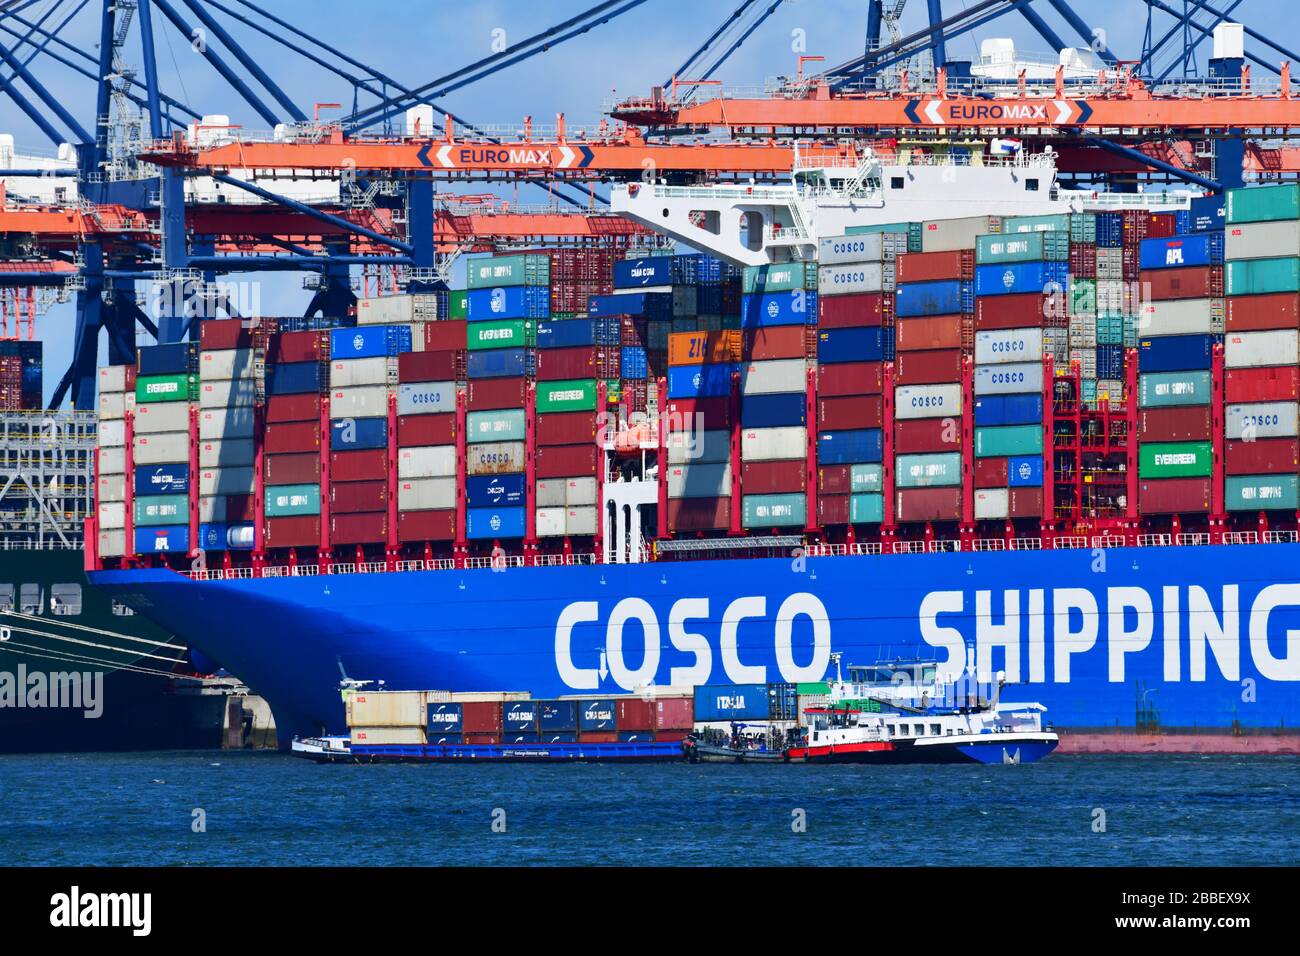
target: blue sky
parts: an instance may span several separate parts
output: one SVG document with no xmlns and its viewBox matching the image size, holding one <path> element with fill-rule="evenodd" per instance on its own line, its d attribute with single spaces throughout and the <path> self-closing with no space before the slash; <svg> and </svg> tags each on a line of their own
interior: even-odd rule
<svg viewBox="0 0 1300 956">
<path fill-rule="evenodd" d="M 557 112 L 564 112 L 571 127 L 598 123 L 603 105 L 615 95 L 641 94 L 666 79 L 741 0 L 652 0 L 617 19 L 504 72 L 447 95 L 440 104 L 480 124 L 517 124 L 527 114 L 539 125 L 552 123 Z M 410 86 L 419 85 L 491 53 L 495 40 L 513 43 L 594 5 L 595 0 L 515 0 L 504 2 L 428 0 L 262 0 L 265 8 Z M 795 72 L 795 42 L 833 64 L 861 53 L 867 0 L 787 0 L 717 75 L 730 86 L 759 86 L 770 77 Z M 205 113 L 225 113 L 252 130 L 266 127 L 160 14 L 154 14 L 160 76 L 164 89 Z M 352 86 L 214 11 L 306 114 L 316 102 L 352 102 Z M 1138 0 L 1095 0 L 1074 4 L 1123 59 L 1138 57 L 1146 24 L 1146 6 Z M 1300 46 L 1300 31 L 1294 25 L 1294 5 L 1280 0 L 1243 0 L 1235 14 L 1285 46 Z M 977 57 L 979 37 L 1011 36 L 1022 49 L 1048 53 L 1048 45 L 1020 18 L 1011 15 L 949 44 L 950 59 Z M 94 106 L 91 84 L 55 63 L 39 61 L 38 74 L 84 125 L 91 125 Z M 72 309 L 65 305 L 42 317 L 39 330 L 46 343 L 47 395 L 67 365 L 73 326 Z M 263 312 L 300 312 L 308 296 L 296 281 L 268 281 L 262 295 Z M 0 99 L 0 132 L 14 132 L 19 144 L 45 150 L 52 145 L 7 99 Z M 63 35 L 86 50 L 95 49 L 99 2 L 92 0 Z M 1045 0 L 1034 5 L 1069 43 L 1081 42 Z M 912 0 L 902 18 L 904 34 L 925 23 L 925 3 Z M 56 1 L 40 0 L 22 15 L 36 18 Z M 1155 27 L 1157 37 L 1173 22 L 1161 13 Z M 976 0 L 943 4 L 949 15 Z M 219 0 L 225 5 L 246 13 L 237 0 Z M 1233 0 L 1211 0 L 1212 5 L 1227 8 Z M 1208 42 L 1200 49 L 1200 66 L 1208 55 Z M 63 0 L 61 12 L 75 5 Z"/>
</svg>

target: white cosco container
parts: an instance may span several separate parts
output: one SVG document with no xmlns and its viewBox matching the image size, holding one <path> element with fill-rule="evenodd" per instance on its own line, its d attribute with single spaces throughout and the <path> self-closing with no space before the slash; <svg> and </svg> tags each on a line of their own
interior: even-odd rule
<svg viewBox="0 0 1300 956">
<path fill-rule="evenodd" d="M 451 477 L 437 477 L 439 478 L 401 479 L 398 483 L 398 507 L 399 511 L 449 510 L 456 507 L 456 479 Z"/>
<path fill-rule="evenodd" d="M 408 415 L 442 413 L 456 411 L 456 383 L 452 381 L 439 382 L 401 384 L 398 389 L 397 411 L 399 415 Z"/>
<path fill-rule="evenodd" d="M 203 351 L 200 356 L 200 381 L 213 380 L 228 380 L 240 378 L 253 378 L 255 370 L 253 349 L 227 349 Z"/>
<path fill-rule="evenodd" d="M 1293 329 L 1275 330 L 1226 334 L 1224 341 L 1224 357 L 1225 367 L 1234 368 L 1294 365 L 1300 362 L 1300 330 Z"/>
<path fill-rule="evenodd" d="M 669 465 L 667 475 L 667 494 L 670 499 L 681 498 L 703 498 L 726 497 L 731 494 L 731 467 L 725 463 L 694 463 L 686 465 Z"/>
<path fill-rule="evenodd" d="M 121 447 L 100 448 L 99 455 L 98 470 L 101 475 L 124 475 L 126 464 L 126 447 Z"/>
<path fill-rule="evenodd" d="M 121 501 L 103 501 L 98 504 L 98 524 L 101 529 L 125 529 L 125 503 Z"/>
<path fill-rule="evenodd" d="M 200 440 L 224 439 L 251 439 L 254 434 L 254 426 L 255 418 L 253 409 L 246 407 L 218 408 L 201 409 L 198 416 Z"/>
<path fill-rule="evenodd" d="M 818 263 L 819 269 L 838 264 L 891 261 L 899 254 L 907 252 L 907 238 L 905 234 L 895 233 L 873 233 L 867 234 L 832 236 L 822 238 L 819 243 Z"/>
<path fill-rule="evenodd" d="M 255 404 L 256 396 L 256 386 L 252 379 L 245 378 L 225 381 L 200 381 L 199 403 L 202 408 L 215 407 L 248 406 Z"/>
<path fill-rule="evenodd" d="M 1231 225 L 1225 226 L 1225 257 L 1230 260 L 1289 257 L 1300 257 L 1300 220 L 1288 220 Z"/>
<path fill-rule="evenodd" d="M 669 464 L 724 462 L 729 460 L 731 447 L 731 435 L 729 431 L 720 429 L 700 431 L 676 431 L 668 433 L 666 440 Z"/>
<path fill-rule="evenodd" d="M 1136 328 L 1139 336 L 1154 337 L 1173 335 L 1198 335 L 1219 334 L 1224 331 L 1224 304 L 1222 299 L 1200 298 L 1161 300 L 1145 303 L 1140 308 Z"/>
<path fill-rule="evenodd" d="M 187 432 L 170 432 L 154 434 L 137 434 L 133 436 L 133 460 L 136 465 L 168 463 L 181 463 L 189 461 L 189 436 Z"/>
<path fill-rule="evenodd" d="M 125 419 L 114 419 L 102 421 L 99 425 L 97 431 L 98 444 L 102 448 L 125 446 Z"/>
<path fill-rule="evenodd" d="M 386 417 L 388 413 L 388 390 L 386 386 L 363 386 L 351 388 L 330 389 L 330 419 L 335 420 L 345 418 L 371 418 Z"/>
<path fill-rule="evenodd" d="M 959 383 L 945 384 L 906 386 L 898 386 L 895 390 L 895 419 L 939 418 L 961 414 L 962 387 Z"/>
<path fill-rule="evenodd" d="M 254 468 L 228 468 L 206 469 L 199 470 L 199 497 L 222 495 L 251 495 L 255 490 Z"/>
<path fill-rule="evenodd" d="M 199 441 L 199 468 L 222 468 L 252 466 L 255 458 L 254 443 L 252 439 L 231 439 L 223 440 Z"/>
<path fill-rule="evenodd" d="M 98 554 L 102 557 L 117 557 L 124 556 L 126 552 L 125 530 L 102 530 L 98 531 Z"/>
<path fill-rule="evenodd" d="M 329 383 L 332 388 L 346 388 L 364 386 L 386 385 L 388 381 L 389 367 L 389 359 L 384 356 L 350 359 L 338 359 L 331 361 Z"/>
<path fill-rule="evenodd" d="M 885 268 L 882 262 L 859 262 L 834 265 L 823 265 L 819 263 L 818 274 L 818 296 L 830 296 L 880 292 L 884 290 L 885 282 Z"/>
<path fill-rule="evenodd" d="M 1226 437 L 1231 440 L 1251 440 L 1281 437 L 1295 437 L 1297 433 L 1297 404 L 1293 402 L 1270 402 L 1264 403 L 1231 404 L 1226 406 L 1225 415 Z"/>
<path fill-rule="evenodd" d="M 806 361 L 802 359 L 781 359 L 753 362 L 741 366 L 740 387 L 742 395 L 752 395 L 797 392 L 806 392 Z"/>
<path fill-rule="evenodd" d="M 512 442 L 480 443 L 468 446 L 466 455 L 467 463 L 467 474 L 471 476 L 522 473 L 525 469 L 525 443 L 520 441 Z"/>
<path fill-rule="evenodd" d="M 1009 509 L 1009 489 L 1003 488 L 980 488 L 974 490 L 974 516 L 976 520 L 1004 519 L 1008 517 Z"/>
<path fill-rule="evenodd" d="M 781 427 L 757 428 L 741 429 L 741 453 L 743 461 L 761 461 L 803 459 L 807 456 L 807 429 L 802 426 L 785 426 Z"/>
<path fill-rule="evenodd" d="M 440 445 L 438 446 L 415 446 L 398 449 L 398 479 L 418 479 L 454 476 L 456 472 L 456 445 Z"/>
<path fill-rule="evenodd" d="M 125 501 L 126 491 L 126 477 L 121 474 L 100 474 L 97 483 L 96 500 L 100 502 Z"/>
<path fill-rule="evenodd" d="M 1043 337 L 1041 328 L 1022 328 L 1018 329 L 983 331 L 977 332 L 975 338 L 975 363 L 980 364 L 993 364 L 1042 360 Z"/>
<path fill-rule="evenodd" d="M 1029 363 L 1012 363 L 987 366 L 976 366 L 974 372 L 974 395 L 1034 393 L 1041 393 L 1043 384 L 1043 365 L 1037 361 Z"/>
<path fill-rule="evenodd" d="M 184 402 L 141 403 L 135 408 L 133 418 L 133 431 L 138 434 L 150 434 L 170 432 L 188 432 L 190 405 Z"/>
</svg>

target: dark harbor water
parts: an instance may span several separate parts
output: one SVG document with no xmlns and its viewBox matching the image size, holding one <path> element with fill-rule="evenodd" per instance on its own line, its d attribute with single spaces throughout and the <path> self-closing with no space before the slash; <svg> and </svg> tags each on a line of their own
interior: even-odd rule
<svg viewBox="0 0 1300 956">
<path fill-rule="evenodd" d="M 871 768 L 788 766 L 321 766 L 276 753 L 175 752 L 158 754 L 0 756 L 0 864 L 9 865 L 795 865 L 1294 865 L 1300 862 L 1300 757 L 1055 756 L 1038 765 Z M 201 817 L 207 832 L 192 829 Z"/>
</svg>

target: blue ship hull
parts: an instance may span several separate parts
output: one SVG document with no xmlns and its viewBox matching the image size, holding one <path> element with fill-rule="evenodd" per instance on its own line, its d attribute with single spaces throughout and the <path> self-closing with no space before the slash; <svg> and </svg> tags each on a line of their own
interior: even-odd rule
<svg viewBox="0 0 1300 956">
<path fill-rule="evenodd" d="M 1011 686 L 1004 699 L 1042 702 L 1055 728 L 1101 731 L 1167 730 L 1291 732 L 1300 717 L 1300 544 L 702 561 L 637 565 L 488 569 L 208 581 L 194 581 L 166 569 L 93 572 L 93 582 L 174 632 L 242 678 L 270 701 L 282 733 L 343 732 L 339 678 L 384 681 L 387 689 L 526 690 L 536 697 L 627 694 L 645 686 L 821 680 L 828 675 L 832 650 L 848 665 L 918 656 L 939 661 L 941 674 L 957 675 L 972 653 L 982 676 L 1004 671 Z"/>
</svg>

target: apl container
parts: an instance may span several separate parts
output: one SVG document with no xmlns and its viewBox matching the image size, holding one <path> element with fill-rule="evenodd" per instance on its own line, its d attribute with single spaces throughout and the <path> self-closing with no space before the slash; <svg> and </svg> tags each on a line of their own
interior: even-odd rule
<svg viewBox="0 0 1300 956">
<path fill-rule="evenodd" d="M 134 532 L 134 549 L 137 554 L 158 553 L 175 553 L 186 554 L 189 549 L 189 525 L 178 525 L 176 526 L 150 527 L 136 528 Z"/>
<path fill-rule="evenodd" d="M 1139 243 L 1139 265 L 1141 269 L 1155 269 L 1215 265 L 1221 264 L 1224 260 L 1224 235 L 1218 232 L 1203 232 L 1192 234 L 1144 239 Z"/>
</svg>

